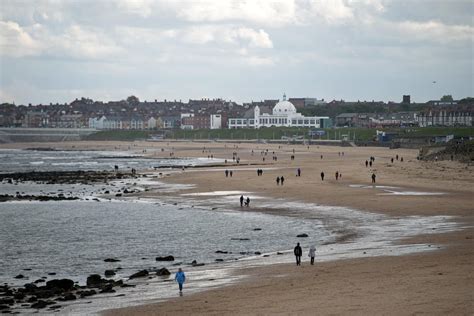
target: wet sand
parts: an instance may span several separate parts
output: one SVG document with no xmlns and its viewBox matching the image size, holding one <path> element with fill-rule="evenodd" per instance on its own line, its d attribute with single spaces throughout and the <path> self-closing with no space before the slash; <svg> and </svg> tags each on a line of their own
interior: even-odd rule
<svg viewBox="0 0 474 316">
<path fill-rule="evenodd" d="M 473 234 L 473 167 L 451 161 L 423 162 L 415 160 L 418 150 L 319 146 L 283 145 L 249 144 L 236 144 L 167 142 L 126 144 L 122 143 L 79 142 L 50 145 L 87 149 L 114 149 L 119 145 L 124 151 L 129 147 L 138 151 L 147 148 L 147 155 L 154 157 L 169 157 L 171 151 L 175 157 L 206 157 L 211 154 L 216 158 L 229 159 L 225 167 L 189 169 L 171 174 L 161 180 L 169 183 L 192 184 L 196 186 L 179 193 L 191 193 L 234 190 L 251 192 L 256 195 L 329 205 L 349 207 L 396 217 L 419 215 L 453 215 L 464 229 L 445 234 L 419 236 L 402 242 L 407 243 L 425 243 L 442 246 L 440 250 L 403 256 L 354 259 L 320 263 L 310 267 L 304 248 L 303 267 L 288 264 L 268 266 L 241 271 L 249 276 L 239 284 L 182 297 L 165 302 L 109 311 L 105 315 L 214 315 L 237 314 L 267 315 L 274 314 L 322 315 L 333 314 L 412 314 L 417 313 L 466 315 L 474 313 L 473 299 L 474 287 L 473 273 L 474 251 Z M 397 188 L 388 190 L 371 187 L 370 178 L 373 171 L 377 176 L 377 185 Z M 272 213 L 277 211 L 258 207 L 257 199 L 246 210 Z M 279 214 L 303 216 L 282 205 Z M 375 162 L 372 168 L 365 168 L 365 160 L 375 155 Z M 275 178 L 282 175 L 286 178 L 284 186 L 276 186 Z M 233 165 L 232 154 L 235 150 L 241 160 L 239 165 Z M 264 168 L 264 175 L 257 178 L 255 168 Z M 225 178 L 224 170 L 233 170 L 233 178 Z M 212 204 L 212 197 L 203 196 L 199 198 Z M 405 161 L 389 161 L 397 154 Z M 296 177 L 296 168 L 302 168 L 302 177 Z M 334 175 L 338 170 L 343 178 L 336 181 Z M 269 148 L 267 156 L 261 156 L 260 151 Z M 390 191 L 403 192 L 410 195 L 390 194 Z M 320 180 L 320 171 L 325 172 L 325 181 Z M 272 160 L 272 151 L 279 157 L 277 161 Z M 423 196 L 423 192 L 444 194 Z M 234 209 L 240 209 L 239 202 L 235 201 Z M 294 149 L 295 160 L 290 159 Z"/>
</svg>

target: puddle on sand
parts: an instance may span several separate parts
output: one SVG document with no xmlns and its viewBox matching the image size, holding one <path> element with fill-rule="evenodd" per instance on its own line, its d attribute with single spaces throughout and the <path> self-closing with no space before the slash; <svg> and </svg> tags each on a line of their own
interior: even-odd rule
<svg viewBox="0 0 474 316">
<path fill-rule="evenodd" d="M 211 191 L 209 192 L 200 192 L 192 193 L 180 194 L 183 196 L 220 196 L 239 195 L 243 195 L 243 194 L 247 195 L 251 193 L 252 192 L 242 191 Z"/>
<path fill-rule="evenodd" d="M 348 186 L 352 188 L 374 189 L 378 189 L 383 191 L 386 193 L 379 193 L 376 195 L 388 195 L 411 196 L 428 196 L 443 195 L 447 193 L 442 192 L 434 192 L 412 191 L 408 191 L 400 187 L 391 186 L 371 185 L 352 184 Z"/>
<path fill-rule="evenodd" d="M 408 191 L 397 191 L 383 190 L 387 192 L 388 193 L 380 193 L 377 195 L 393 195 L 412 196 L 426 196 L 443 195 L 447 193 L 439 192 L 428 192 Z"/>
</svg>

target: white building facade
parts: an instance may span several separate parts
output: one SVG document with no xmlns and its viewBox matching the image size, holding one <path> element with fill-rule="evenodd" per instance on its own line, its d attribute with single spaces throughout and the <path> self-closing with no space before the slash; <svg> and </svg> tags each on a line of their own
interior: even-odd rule
<svg viewBox="0 0 474 316">
<path fill-rule="evenodd" d="M 243 118 L 229 118 L 228 123 L 229 129 L 244 128 L 278 127 L 298 127 L 319 128 L 324 127 L 323 120 L 329 120 L 329 117 L 308 117 L 296 112 L 295 106 L 290 102 L 286 100 L 285 94 L 283 97 L 283 101 L 278 102 L 274 107 L 271 114 L 269 113 L 261 113 L 259 108 L 257 105 L 254 109 L 252 117 Z"/>
<path fill-rule="evenodd" d="M 220 114 L 211 114 L 210 117 L 210 129 L 221 129 L 222 127 L 222 115 Z"/>
</svg>

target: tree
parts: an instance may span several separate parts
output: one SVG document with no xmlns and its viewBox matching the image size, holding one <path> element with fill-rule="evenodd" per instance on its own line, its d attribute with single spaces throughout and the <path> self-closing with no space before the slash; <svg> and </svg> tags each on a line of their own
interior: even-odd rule
<svg viewBox="0 0 474 316">
<path fill-rule="evenodd" d="M 138 105 L 140 101 L 139 101 L 138 97 L 131 95 L 133 96 L 129 96 L 126 100 L 128 104 L 133 105 Z"/>
<path fill-rule="evenodd" d="M 447 102 L 452 102 L 453 100 L 453 99 L 452 95 L 443 95 L 440 100 L 440 101 Z"/>
</svg>

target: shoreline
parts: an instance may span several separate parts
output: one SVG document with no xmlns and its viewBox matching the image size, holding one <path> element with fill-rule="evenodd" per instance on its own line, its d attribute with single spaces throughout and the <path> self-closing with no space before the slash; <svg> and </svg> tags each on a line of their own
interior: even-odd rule
<svg viewBox="0 0 474 316">
<path fill-rule="evenodd" d="M 420 235 L 400 240 L 399 243 L 416 243 L 425 242 L 429 244 L 439 241 L 443 248 L 433 251 L 393 257 L 381 257 L 341 260 L 320 264 L 330 270 L 336 270 L 345 265 L 359 264 L 358 272 L 366 266 L 371 268 L 370 274 L 378 274 L 374 271 L 382 271 L 378 277 L 386 277 L 392 268 L 383 268 L 391 263 L 402 264 L 403 268 L 411 272 L 402 278 L 409 284 L 401 290 L 391 290 L 389 286 L 379 292 L 384 296 L 389 296 L 406 291 L 413 293 L 413 285 L 410 279 L 415 279 L 420 273 L 417 263 L 424 260 L 430 261 L 434 258 L 453 258 L 447 265 L 439 265 L 441 270 L 449 266 L 456 266 L 457 282 L 454 287 L 467 290 L 449 303 L 441 300 L 447 307 L 460 306 L 449 310 L 463 314 L 472 311 L 471 297 L 467 294 L 474 289 L 472 279 L 465 281 L 464 276 L 472 274 L 472 267 L 452 257 L 454 248 L 461 246 L 461 253 L 472 259 L 474 254 L 468 238 L 472 238 L 472 216 L 469 205 L 471 190 L 462 185 L 473 181 L 466 178 L 455 186 L 441 186 L 429 176 L 417 182 L 412 182 L 405 179 L 394 179 L 389 183 L 384 181 L 380 185 L 396 185 L 411 190 L 431 191 L 433 190 L 445 192 L 447 196 L 379 196 L 367 198 L 367 189 L 348 188 L 348 183 L 357 184 L 364 183 L 352 174 L 345 188 L 339 190 L 346 192 L 350 190 L 363 194 L 362 198 L 353 197 L 349 199 L 338 197 L 337 205 L 354 207 L 364 210 L 398 217 L 418 215 L 423 216 L 448 214 L 457 216 L 456 220 L 464 227 L 454 233 Z M 137 307 L 104 312 L 103 315 L 146 315 L 167 314 L 180 315 L 265 314 L 293 313 L 311 315 L 314 308 L 322 314 L 367 312 L 373 308 L 366 299 L 374 293 L 361 290 L 359 305 L 351 309 L 352 304 L 346 293 L 339 293 L 345 287 L 329 287 L 332 295 L 326 298 L 330 301 L 335 296 L 340 298 L 342 306 L 349 310 L 333 307 L 322 300 L 310 304 L 302 302 L 301 298 L 293 297 L 287 293 L 288 283 L 292 284 L 292 276 L 301 279 L 300 276 L 280 272 L 296 268 L 291 264 L 257 268 L 256 274 L 245 279 L 242 283 L 217 290 L 212 290 L 156 304 L 149 304 Z M 436 291 L 432 285 L 426 291 L 434 291 L 433 298 L 426 297 L 431 306 L 425 305 L 422 311 L 437 314 L 445 307 L 432 303 L 437 299 L 442 299 L 444 290 L 450 289 L 448 285 L 441 283 L 441 289 Z M 224 182 L 213 177 L 217 184 L 213 186 L 204 184 L 198 177 L 189 176 L 184 183 L 194 183 L 195 189 L 189 192 L 214 191 L 224 186 Z M 399 304 L 406 304 L 407 296 L 390 303 L 385 300 L 376 313 L 391 314 L 400 314 Z M 266 184 L 260 182 L 258 191 L 268 193 L 276 198 L 289 196 L 294 197 L 302 197 L 298 192 L 279 192 L 265 188 Z M 313 283 L 306 283 L 301 287 L 307 291 L 316 291 L 320 293 L 329 289 L 316 285 L 322 281 L 312 277 Z M 390 200 L 404 198 L 408 201 L 397 201 L 395 208 L 388 203 L 372 203 L 379 198 Z M 259 287 L 279 287 L 280 291 L 267 295 L 261 291 Z M 275 274 L 274 269 L 283 274 L 276 278 L 270 276 L 271 282 L 255 275 Z M 165 179 L 172 183 L 183 183 L 182 175 Z M 334 195 L 328 198 L 318 194 L 317 201 L 335 201 Z M 461 198 L 450 206 L 444 200 L 453 200 L 453 196 Z M 409 313 L 410 309 L 414 312 L 418 308 L 410 305 L 401 313 Z M 304 308 L 295 310 L 290 307 L 295 304 L 304 304 Z M 225 185 L 225 189 L 238 189 L 240 186 Z M 433 200 L 425 206 L 419 204 L 425 199 Z M 308 293 L 300 293 L 304 301 L 308 300 Z M 272 302 L 272 304 L 259 304 L 259 300 Z M 448 243 L 443 236 L 454 236 Z M 303 276 L 310 277 L 312 271 L 306 271 Z M 252 176 L 244 178 L 249 185 Z M 412 159 L 409 163 L 424 164 Z M 303 200 L 315 200 L 305 195 Z M 355 276 L 351 275 L 346 276 L 349 280 Z M 225 302 L 216 301 L 217 297 Z M 279 304 L 281 300 L 288 304 Z M 442 163 L 440 168 L 447 168 Z M 413 167 L 409 166 L 409 173 Z"/>
<path fill-rule="evenodd" d="M 393 257 L 377 257 L 320 262 L 314 267 L 305 267 L 305 251 L 300 275 L 292 264 L 280 264 L 250 269 L 249 277 L 235 284 L 215 290 L 210 290 L 160 303 L 102 312 L 106 315 L 203 314 L 265 314 L 292 313 L 310 315 L 315 308 L 323 314 L 338 313 L 358 313 L 370 311 L 379 314 L 401 314 L 419 312 L 431 312 L 437 314 L 447 308 L 456 314 L 461 314 L 472 311 L 472 297 L 459 293 L 460 288 L 474 292 L 473 277 L 466 279 L 474 270 L 465 264 L 474 258 L 472 239 L 473 232 L 472 197 L 472 167 L 452 162 L 427 163 L 414 160 L 415 150 L 391 150 L 383 148 L 346 148 L 315 146 L 288 145 L 280 151 L 279 145 L 263 144 L 239 144 L 237 148 L 221 144 L 206 144 L 216 158 L 229 159 L 231 152 L 237 151 L 242 160 L 239 166 L 224 165 L 213 169 L 231 168 L 235 171 L 233 179 L 224 178 L 223 172 L 208 172 L 212 167 L 171 173 L 159 180 L 166 183 L 186 186 L 178 192 L 165 193 L 164 196 L 180 198 L 180 194 L 213 192 L 223 190 L 247 191 L 274 199 L 296 203 L 312 203 L 354 208 L 363 212 L 382 214 L 396 220 L 414 216 L 454 216 L 461 227 L 457 232 L 440 233 L 436 231 L 399 240 L 399 244 L 441 244 L 443 248 L 432 251 Z M 163 156 L 168 155 L 171 150 L 179 156 L 197 157 L 203 153 L 201 144 L 183 143 L 183 150 L 175 143 L 172 149 L 165 149 Z M 426 276 L 428 283 L 421 286 L 425 292 L 418 293 L 414 287 L 416 278 L 425 273 L 418 265 L 422 262 L 431 269 L 447 270 L 441 275 L 435 274 Z M 381 189 L 372 187 L 368 181 L 369 172 L 376 172 L 378 176 L 377 185 L 399 187 L 400 191 L 418 193 L 413 195 L 388 194 Z M 248 210 L 278 215 L 303 216 L 292 212 L 291 207 L 275 210 L 252 207 Z M 278 162 L 262 161 L 260 152 L 264 146 L 277 151 Z M 361 274 L 374 282 L 381 278 L 385 286 L 373 293 L 374 288 L 364 284 Z M 405 163 L 390 164 L 387 159 L 396 152 L 405 157 Z M 369 170 L 363 166 L 363 162 L 370 154 L 376 157 L 375 166 Z M 353 294 L 345 291 L 344 280 L 352 286 L 358 282 L 363 283 Z M 273 179 L 282 174 L 287 180 L 284 187 L 276 186 Z M 443 299 L 442 293 L 449 289 L 458 296 L 447 301 Z M 405 292 L 415 295 L 423 307 L 419 311 L 416 302 L 410 301 Z M 375 295 L 383 302 L 374 307 L 368 298 Z M 264 177 L 256 177 L 253 170 L 260 167 L 265 169 Z M 328 179 L 323 182 L 318 179 L 319 170 L 325 170 Z M 294 177 L 294 170 L 300 166 L 304 172 L 302 178 Z M 399 288 L 397 283 L 383 281 L 387 276 L 391 281 L 399 278 L 405 287 Z M 324 301 L 323 297 L 341 302 L 336 307 Z M 337 170 L 345 176 L 337 182 L 332 175 Z M 289 160 L 292 148 L 296 150 L 296 163 Z M 398 278 L 393 276 L 392 269 L 404 274 Z M 407 302 L 411 302 L 404 310 L 396 309 Z M 195 197 L 205 203 L 209 196 Z M 152 196 L 154 192 L 145 192 L 141 197 Z M 289 289 L 295 289 L 299 296 L 294 296 Z M 443 195 L 417 194 L 439 192 Z M 258 199 L 252 199 L 252 205 L 260 203 Z M 292 305 L 302 305 L 300 309 L 293 309 Z M 345 157 L 341 158 L 340 151 L 345 150 Z M 394 302 L 387 301 L 387 297 L 394 297 Z M 87 147 L 99 145 L 81 143 Z M 360 185 L 368 187 L 353 187 L 349 185 Z M 240 211 L 236 205 L 230 209 Z M 351 274 L 346 275 L 348 265 Z M 326 278 L 326 273 L 335 277 Z M 163 143 L 156 148 L 166 147 Z M 250 155 L 250 148 L 256 151 Z M 322 292 L 332 293 L 330 297 Z M 318 295 L 310 295 L 314 290 Z M 262 287 L 269 291 L 261 292 Z M 353 298 L 359 303 L 354 305 Z M 296 287 L 296 280 L 301 283 Z"/>
</svg>

